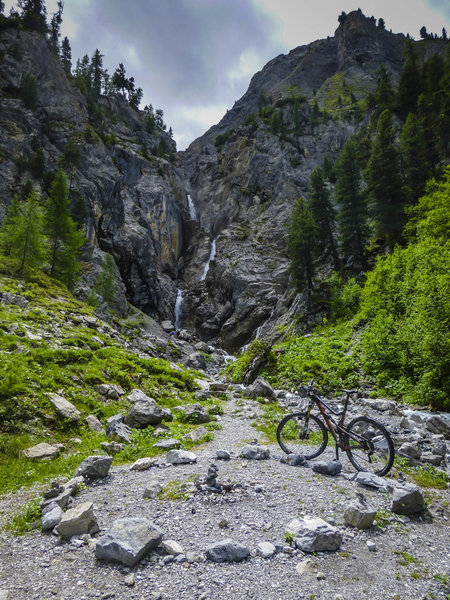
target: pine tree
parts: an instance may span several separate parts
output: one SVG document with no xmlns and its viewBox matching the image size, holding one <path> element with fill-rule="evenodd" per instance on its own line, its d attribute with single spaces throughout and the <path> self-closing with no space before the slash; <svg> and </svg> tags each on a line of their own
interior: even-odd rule
<svg viewBox="0 0 450 600">
<path fill-rule="evenodd" d="M 22 10 L 21 16 L 21 20 L 24 28 L 37 31 L 43 34 L 47 33 L 46 12 L 45 4 L 44 0 L 18 0 L 18 8 Z"/>
<path fill-rule="evenodd" d="M 97 100 L 101 93 L 103 77 L 104 77 L 103 62 L 103 56 L 97 48 L 92 57 L 90 68 L 91 75 L 92 79 L 91 87 L 93 94 L 95 100 Z"/>
<path fill-rule="evenodd" d="M 82 231 L 78 230 L 74 221 L 70 218 L 68 221 L 64 242 L 58 257 L 58 279 L 64 283 L 70 291 L 74 288 L 81 265 L 78 259 L 79 252 L 85 241 Z"/>
<path fill-rule="evenodd" d="M 425 190 L 426 181 L 431 178 L 432 172 L 427 158 L 425 138 L 423 128 L 418 117 L 410 112 L 401 132 L 400 148 L 401 152 L 402 170 L 404 182 L 404 192 L 405 198 L 408 203 L 413 204 L 422 196 Z"/>
<path fill-rule="evenodd" d="M 386 68 L 384 64 L 382 64 L 376 74 L 377 85 L 374 96 L 375 106 L 379 111 L 380 113 L 387 108 L 391 109 L 394 100 L 395 92 L 392 85 L 391 74 Z"/>
<path fill-rule="evenodd" d="M 288 248 L 290 259 L 290 272 L 296 288 L 299 293 L 306 292 L 307 306 L 309 308 L 311 299 L 311 295 L 313 288 L 313 280 L 315 272 L 314 261 L 319 231 L 311 210 L 307 203 L 303 198 L 299 198 L 294 206 L 289 226 L 288 243 Z"/>
<path fill-rule="evenodd" d="M 43 216 L 41 207 L 39 205 L 37 194 L 33 191 L 29 196 L 25 202 L 15 214 L 11 216 L 8 223 L 4 225 L 0 231 L 2 239 L 5 232 L 3 227 L 7 230 L 6 236 L 10 254 L 14 258 L 18 259 L 19 263 L 18 273 L 21 274 L 29 267 L 36 267 L 41 266 L 46 254 L 45 247 L 45 238 L 42 232 L 43 226 Z"/>
<path fill-rule="evenodd" d="M 399 153 L 396 146 L 396 133 L 394 129 L 392 116 L 389 110 L 385 110 L 378 119 L 376 136 L 372 144 L 371 154 L 366 169 L 366 178 L 369 190 L 369 199 L 376 227 L 376 236 L 385 243 L 388 249 L 393 249 L 394 245 L 401 240 L 401 233 L 404 223 L 404 204 L 402 194 L 402 188 L 400 176 L 400 166 Z"/>
<path fill-rule="evenodd" d="M 128 88 L 128 80 L 126 76 L 126 71 L 124 67 L 123 63 L 120 63 L 118 68 L 117 68 L 112 76 L 111 80 L 111 84 L 115 90 L 120 91 L 125 97 L 125 93 Z"/>
<path fill-rule="evenodd" d="M 397 102 L 400 114 L 404 120 L 409 113 L 416 110 L 418 98 L 422 90 L 422 82 L 421 73 L 418 65 L 418 61 L 413 41 L 407 38 L 405 42 L 404 53 L 406 59 L 399 83 L 397 97 Z"/>
<path fill-rule="evenodd" d="M 20 216 L 20 203 L 17 194 L 15 194 L 6 212 L 0 231 L 0 245 L 3 249 L 3 251 L 6 256 L 10 255 L 13 243 L 17 221 Z"/>
<path fill-rule="evenodd" d="M 334 239 L 333 232 L 335 217 L 334 211 L 330 199 L 330 194 L 324 180 L 322 169 L 318 166 L 311 174 L 311 191 L 309 195 L 309 205 L 315 221 L 319 229 L 319 236 L 320 240 L 318 243 L 320 251 L 323 255 L 331 257 L 335 268 L 339 268 L 339 258 Z"/>
<path fill-rule="evenodd" d="M 56 13 L 53 14 L 50 24 L 49 39 L 49 44 L 51 49 L 54 54 L 59 55 L 59 44 L 60 32 L 62 21 L 63 4 L 62 0 L 58 0 L 57 5 L 58 9 Z"/>
<path fill-rule="evenodd" d="M 143 92 L 142 88 L 139 87 L 130 92 L 129 97 L 129 103 L 132 108 L 136 110 L 139 110 L 139 106 L 143 96 Z"/>
<path fill-rule="evenodd" d="M 115 269 L 114 260 L 111 254 L 107 253 L 103 261 L 102 268 L 97 278 L 96 285 L 96 289 L 103 299 L 110 307 L 113 305 L 115 298 Z"/>
<path fill-rule="evenodd" d="M 61 59 L 63 66 L 64 70 L 68 76 L 71 74 L 72 62 L 72 55 L 70 43 L 66 35 L 63 40 L 61 46 Z"/>
<path fill-rule="evenodd" d="M 69 175 L 69 188 L 68 193 L 69 197 L 71 196 L 72 184 L 73 179 L 74 169 L 79 167 L 80 163 L 81 151 L 80 145 L 75 142 L 71 137 L 64 146 L 63 153 L 58 162 L 60 166 L 64 169 L 68 171 Z"/>
<path fill-rule="evenodd" d="M 336 177 L 335 195 L 338 206 L 338 224 L 340 247 L 343 257 L 347 260 L 352 257 L 361 268 L 365 268 L 365 261 L 364 250 L 368 236 L 367 215 L 367 204 L 365 196 L 361 190 L 361 175 L 358 160 L 357 146 L 351 138 L 345 143 L 335 167 Z"/>
<path fill-rule="evenodd" d="M 74 265 L 80 248 L 83 242 L 83 235 L 77 230 L 69 212 L 69 200 L 66 180 L 63 171 L 59 170 L 51 186 L 46 208 L 45 219 L 45 230 L 48 237 L 49 249 L 50 271 L 51 276 L 60 278 L 68 285 L 70 285 L 75 272 Z"/>
</svg>

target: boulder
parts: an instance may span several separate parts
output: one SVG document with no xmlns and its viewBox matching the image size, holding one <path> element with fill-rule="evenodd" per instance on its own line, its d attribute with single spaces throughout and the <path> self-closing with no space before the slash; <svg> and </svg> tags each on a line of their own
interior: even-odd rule
<svg viewBox="0 0 450 600">
<path fill-rule="evenodd" d="M 184 418 L 187 422 L 194 423 L 205 423 L 211 421 L 211 417 L 200 404 L 188 404 L 190 405 L 183 406 L 182 410 L 184 414 Z"/>
<path fill-rule="evenodd" d="M 320 518 L 310 516 L 306 515 L 305 517 L 292 520 L 286 527 L 286 533 L 294 537 L 296 547 L 305 552 L 335 551 L 341 546 L 342 540 L 342 536 L 338 529 Z"/>
<path fill-rule="evenodd" d="M 183 437 L 184 440 L 188 440 L 190 441 L 197 442 L 203 438 L 203 437 L 209 433 L 210 433 L 209 430 L 202 426 L 201 426 L 194 429 L 184 436 Z"/>
<path fill-rule="evenodd" d="M 242 457 L 251 460 L 262 460 L 270 458 L 270 450 L 268 447 L 257 444 L 248 444 L 242 448 L 241 453 Z"/>
<path fill-rule="evenodd" d="M 418 442 L 404 442 L 398 449 L 398 454 L 401 456 L 413 459 L 414 460 L 418 460 L 421 458 L 422 452 L 421 448 Z"/>
<path fill-rule="evenodd" d="M 318 473 L 327 475 L 334 476 L 338 474 L 342 471 L 342 464 L 337 460 L 333 460 L 331 461 L 320 461 L 312 466 L 312 470 Z"/>
<path fill-rule="evenodd" d="M 143 458 L 136 460 L 130 468 L 130 470 L 134 470 L 141 471 L 146 470 L 153 466 L 157 463 L 157 459 L 155 458 L 147 457 L 143 457 Z"/>
<path fill-rule="evenodd" d="M 272 543 L 268 542 L 261 542 L 257 545 L 256 554 L 256 555 L 261 557 L 264 558 L 269 558 L 273 556 L 276 552 L 276 548 Z"/>
<path fill-rule="evenodd" d="M 89 456 L 80 464 L 76 470 L 76 476 L 81 476 L 88 479 L 104 478 L 108 475 L 113 459 L 111 456 L 106 456 L 103 455 L 99 456 Z"/>
<path fill-rule="evenodd" d="M 425 425 L 426 429 L 432 433 L 437 434 L 443 434 L 447 440 L 450 440 L 450 423 L 444 418 L 437 415 L 433 415 L 425 421 Z"/>
<path fill-rule="evenodd" d="M 33 459 L 40 459 L 51 458 L 57 455 L 61 450 L 62 445 L 60 444 L 55 445 L 49 444 L 44 442 L 23 450 L 23 454 L 26 458 Z"/>
<path fill-rule="evenodd" d="M 91 431 L 95 432 L 100 433 L 104 431 L 103 427 L 101 423 L 95 415 L 88 415 L 85 419 L 85 421 Z"/>
<path fill-rule="evenodd" d="M 231 455 L 230 452 L 227 451 L 222 449 L 218 449 L 217 451 L 216 449 L 216 458 L 220 460 L 229 460 L 231 459 Z"/>
<path fill-rule="evenodd" d="M 147 485 L 144 491 L 143 496 L 144 499 L 155 499 L 162 490 L 163 488 L 160 482 L 156 481 L 152 481 L 147 484 Z"/>
<path fill-rule="evenodd" d="M 275 402 L 276 396 L 275 392 L 269 383 L 262 377 L 258 376 L 252 384 L 245 388 L 244 393 L 247 396 L 254 398 L 263 397 Z"/>
<path fill-rule="evenodd" d="M 170 333 L 174 330 L 174 326 L 172 322 L 169 320 L 165 320 L 161 322 L 161 326 L 165 333 Z"/>
<path fill-rule="evenodd" d="M 358 472 L 356 476 L 355 481 L 359 484 L 363 486 L 372 487 L 378 489 L 386 489 L 387 485 L 386 480 L 379 476 L 372 473 L 366 472 Z"/>
<path fill-rule="evenodd" d="M 435 466 L 439 466 L 442 462 L 445 459 L 441 456 L 427 451 L 422 453 L 421 458 L 421 462 Z"/>
<path fill-rule="evenodd" d="M 51 530 L 59 524 L 64 514 L 62 509 L 57 503 L 53 501 L 43 510 L 41 517 L 41 527 L 43 531 Z"/>
<path fill-rule="evenodd" d="M 205 552 L 207 559 L 213 562 L 237 562 L 246 559 L 250 554 L 250 550 L 244 545 L 229 538 L 227 538 L 208 546 Z"/>
<path fill-rule="evenodd" d="M 131 443 L 131 439 L 132 431 L 130 427 L 124 423 L 124 415 L 120 413 L 109 418 L 108 417 L 106 428 L 106 435 L 110 440 L 115 441 L 121 443 Z"/>
<path fill-rule="evenodd" d="M 130 394 L 127 399 L 132 401 L 133 404 L 125 418 L 124 422 L 131 427 L 140 428 L 144 428 L 150 425 L 154 425 L 158 424 L 165 419 L 172 420 L 172 414 L 170 410 L 159 407 L 154 399 L 147 396 L 140 390 L 135 389 Z"/>
<path fill-rule="evenodd" d="M 118 562 L 128 567 L 132 567 L 137 563 L 150 551 L 158 546 L 161 542 L 163 538 L 163 532 L 150 520 L 143 518 L 124 518 L 114 521 L 110 531 L 99 539 L 96 544 L 95 553 L 98 559 Z"/>
<path fill-rule="evenodd" d="M 182 450 L 174 450 L 169 451 L 166 456 L 166 461 L 171 464 L 182 464 L 195 463 L 197 460 L 197 456 L 193 452 Z"/>
<path fill-rule="evenodd" d="M 92 502 L 86 502 L 66 511 L 56 529 L 59 535 L 64 539 L 70 539 L 71 537 L 86 534 L 92 534 L 99 531 L 98 523 L 94 514 Z"/>
<path fill-rule="evenodd" d="M 76 407 L 61 396 L 55 393 L 48 394 L 48 398 L 55 408 L 60 415 L 64 418 L 71 421 L 78 421 L 81 417 L 81 413 Z"/>
<path fill-rule="evenodd" d="M 179 447 L 181 442 L 178 440 L 173 438 L 169 438 L 160 441 L 152 445 L 156 448 L 168 450 Z"/>
<path fill-rule="evenodd" d="M 392 502 L 391 509 L 393 513 L 404 515 L 409 515 L 422 512 L 425 507 L 425 502 L 422 490 L 414 484 L 405 482 L 400 486 L 389 486 L 389 490 Z"/>
<path fill-rule="evenodd" d="M 202 370 L 206 369 L 207 365 L 206 360 L 204 356 L 201 352 L 195 352 L 190 354 L 184 361 L 185 366 L 190 369 Z"/>
<path fill-rule="evenodd" d="M 99 394 L 109 399 L 116 400 L 123 396 L 125 392 L 121 387 L 113 384 L 102 384 L 98 386 L 97 390 Z"/>
<path fill-rule="evenodd" d="M 376 515 L 377 509 L 376 509 L 368 504 L 365 498 L 362 494 L 358 494 L 358 498 L 349 505 L 344 512 L 344 524 L 361 529 L 367 529 L 372 526 L 374 520 Z"/>
</svg>

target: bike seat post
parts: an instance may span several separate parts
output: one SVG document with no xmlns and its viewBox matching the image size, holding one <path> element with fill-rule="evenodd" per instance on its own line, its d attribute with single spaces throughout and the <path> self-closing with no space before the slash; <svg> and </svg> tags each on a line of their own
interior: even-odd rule
<svg viewBox="0 0 450 600">
<path fill-rule="evenodd" d="M 351 392 L 347 390 L 343 390 L 346 395 L 346 397 L 344 403 L 344 408 L 342 412 L 340 417 L 339 424 L 341 425 L 343 424 L 345 420 L 348 407 L 349 399 L 350 401 L 350 396 Z"/>
</svg>

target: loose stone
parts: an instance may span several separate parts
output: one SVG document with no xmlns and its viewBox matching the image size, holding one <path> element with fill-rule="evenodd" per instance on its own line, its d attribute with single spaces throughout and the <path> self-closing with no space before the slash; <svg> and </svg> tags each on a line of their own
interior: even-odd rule
<svg viewBox="0 0 450 600">
<path fill-rule="evenodd" d="M 250 555 L 250 550 L 244 545 L 229 538 L 227 538 L 211 545 L 207 548 L 205 553 L 207 559 L 213 562 L 234 562 L 243 560 Z"/>
<path fill-rule="evenodd" d="M 157 547 L 161 542 L 163 538 L 163 532 L 151 521 L 144 518 L 125 518 L 114 521 L 111 530 L 97 541 L 95 553 L 97 558 L 106 560 L 119 562 L 129 567 L 133 566 L 138 562 L 151 550 Z"/>
</svg>

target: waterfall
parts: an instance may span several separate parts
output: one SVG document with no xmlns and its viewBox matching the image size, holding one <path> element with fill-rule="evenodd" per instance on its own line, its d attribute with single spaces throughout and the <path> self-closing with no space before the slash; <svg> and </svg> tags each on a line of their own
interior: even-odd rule
<svg viewBox="0 0 450 600">
<path fill-rule="evenodd" d="M 215 258 L 216 254 L 216 239 L 214 238 L 211 243 L 211 245 L 209 257 L 207 263 L 206 263 L 202 274 L 200 278 L 200 281 L 204 281 L 206 278 L 207 274 L 209 270 L 210 264 Z"/>
<path fill-rule="evenodd" d="M 197 220 L 197 216 L 195 206 L 190 194 L 187 194 L 187 199 L 188 203 L 189 213 L 191 220 Z"/>
<path fill-rule="evenodd" d="M 177 294 L 174 311 L 175 319 L 175 330 L 179 330 L 180 326 L 181 314 L 181 310 L 183 299 L 183 293 L 181 289 L 177 289 Z"/>
</svg>

